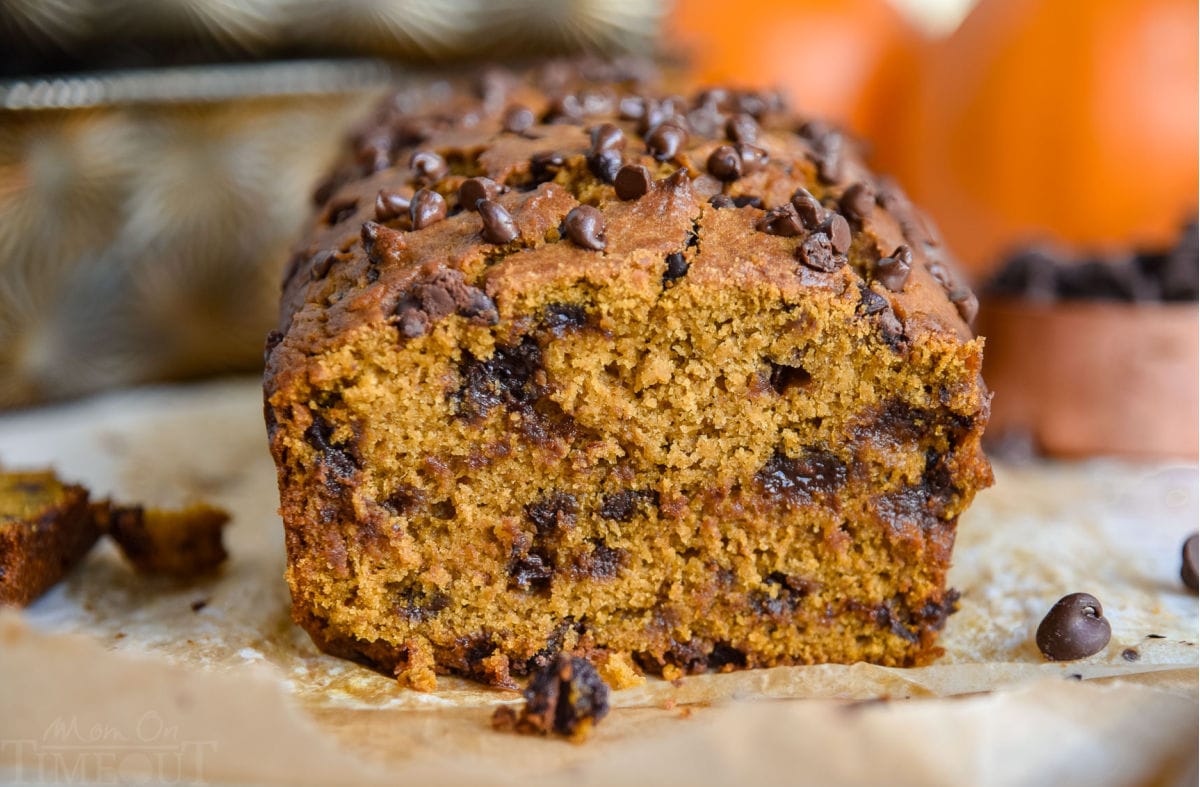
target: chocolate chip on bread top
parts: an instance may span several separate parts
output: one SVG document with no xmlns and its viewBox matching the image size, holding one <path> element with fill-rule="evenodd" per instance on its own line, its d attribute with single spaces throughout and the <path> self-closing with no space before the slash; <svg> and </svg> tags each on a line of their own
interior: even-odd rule
<svg viewBox="0 0 1200 787">
<path fill-rule="evenodd" d="M 425 690 L 446 672 L 507 686 L 565 652 L 588 657 L 611 676 L 829 662 L 919 665 L 937 657 L 936 637 L 956 602 L 946 580 L 958 517 L 992 475 L 979 444 L 990 402 L 980 377 L 983 344 L 968 327 L 976 304 L 926 220 L 895 184 L 866 170 L 852 140 L 830 126 L 790 114 L 775 94 L 714 89 L 683 97 L 662 91 L 639 69 L 577 64 L 515 76 L 489 71 L 476 86 L 415 107 L 399 94 L 355 137 L 352 157 L 321 187 L 319 213 L 286 274 L 280 327 L 268 340 L 265 413 L 279 480 L 295 618 L 326 651 L 367 662 Z"/>
</svg>

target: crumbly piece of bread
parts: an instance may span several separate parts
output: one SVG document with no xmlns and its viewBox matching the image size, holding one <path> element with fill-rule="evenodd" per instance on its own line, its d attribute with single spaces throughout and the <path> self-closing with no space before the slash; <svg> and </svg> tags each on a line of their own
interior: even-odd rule
<svg viewBox="0 0 1200 787">
<path fill-rule="evenodd" d="M 968 328 L 976 305 L 926 221 L 894 184 L 867 171 L 850 140 L 832 128 L 789 115 L 774 95 L 713 89 L 689 98 L 660 94 L 611 72 L 603 83 L 560 72 L 520 82 L 495 78 L 422 114 L 396 112 L 393 100 L 355 140 L 355 160 L 325 185 L 324 206 L 286 276 L 280 329 L 267 341 L 266 417 L 279 480 L 295 618 L 325 650 L 390 670 L 415 687 L 433 688 L 438 673 L 454 672 L 504 686 L 546 665 L 559 651 L 617 657 L 670 677 L 693 671 L 829 661 L 908 665 L 928 663 L 957 594 L 945 587 L 958 516 L 992 476 L 979 444 L 990 402 L 980 376 L 983 344 Z"/>
</svg>

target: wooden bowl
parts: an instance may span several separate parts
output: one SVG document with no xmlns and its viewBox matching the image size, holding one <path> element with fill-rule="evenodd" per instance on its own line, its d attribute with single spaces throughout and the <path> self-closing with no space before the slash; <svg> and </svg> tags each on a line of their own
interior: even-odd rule
<svg viewBox="0 0 1200 787">
<path fill-rule="evenodd" d="M 1057 456 L 1115 455 L 1148 459 L 1169 457 L 1195 459 L 1198 453 L 1198 359 L 1200 348 L 1197 304 L 1136 304 L 1105 302 L 1061 302 L 1048 304 L 1019 300 L 1001 300 L 984 303 L 978 324 L 979 333 L 987 337 L 983 377 L 994 393 L 989 434 L 997 436 L 1013 434 L 1030 436 L 1039 450 Z"/>
</svg>

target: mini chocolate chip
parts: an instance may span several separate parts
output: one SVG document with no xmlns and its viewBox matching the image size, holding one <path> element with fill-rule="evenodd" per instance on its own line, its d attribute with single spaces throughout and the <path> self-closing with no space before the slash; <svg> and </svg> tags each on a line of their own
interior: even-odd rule
<svg viewBox="0 0 1200 787">
<path fill-rule="evenodd" d="M 613 123 L 604 123 L 590 128 L 591 148 L 591 153 L 595 154 L 605 151 L 614 151 L 623 149 L 626 141 L 623 131 Z"/>
<path fill-rule="evenodd" d="M 742 169 L 745 174 L 751 174 L 762 170 L 767 166 L 769 159 L 768 155 L 764 149 L 749 144 L 738 143 L 736 147 L 742 162 Z"/>
<path fill-rule="evenodd" d="M 406 196 L 382 188 L 378 193 L 375 202 L 375 212 L 376 220 L 380 222 L 386 222 L 408 213 L 410 208 L 410 199 Z"/>
<path fill-rule="evenodd" d="M 666 271 L 664 275 L 664 280 L 675 280 L 683 277 L 688 271 L 690 266 L 682 252 L 675 252 L 666 256 Z"/>
<path fill-rule="evenodd" d="M 587 249 L 595 251 L 601 251 L 606 247 L 605 234 L 605 224 L 603 216 L 597 208 L 589 205 L 579 205 L 571 210 L 564 219 L 565 234 L 575 244 Z"/>
<path fill-rule="evenodd" d="M 797 251 L 797 257 L 800 262 L 811 269 L 823 272 L 832 272 L 845 265 L 845 257 L 835 253 L 829 236 L 822 232 L 813 232 L 803 241 Z"/>
<path fill-rule="evenodd" d="M 739 179 L 742 175 L 742 160 L 737 150 L 729 145 L 722 145 L 714 148 L 707 161 L 707 168 L 710 174 L 719 180 L 729 182 Z"/>
<path fill-rule="evenodd" d="M 485 241 L 495 244 L 508 244 L 517 238 L 519 233 L 512 215 L 498 203 L 489 199 L 482 199 L 477 202 L 477 209 L 482 219 L 482 236 Z"/>
<path fill-rule="evenodd" d="M 756 224 L 756 229 L 767 234 L 785 237 L 794 237 L 803 233 L 804 229 L 800 217 L 794 207 L 790 204 L 783 204 L 770 209 Z"/>
<path fill-rule="evenodd" d="M 848 218 L 860 222 L 872 213 L 876 204 L 874 191 L 868 183 L 860 182 L 851 185 L 843 194 L 839 203 L 842 211 Z"/>
<path fill-rule="evenodd" d="M 725 194 L 717 194 L 709 199 L 709 204 L 718 209 L 731 208 L 735 206 L 734 199 Z"/>
<path fill-rule="evenodd" d="M 880 313 L 887 309 L 890 305 L 885 297 L 871 289 L 868 285 L 859 284 L 860 297 L 860 301 L 857 308 L 860 313 L 867 316 Z"/>
<path fill-rule="evenodd" d="M 418 230 L 422 229 L 446 218 L 447 212 L 447 206 L 444 198 L 438 193 L 426 188 L 421 188 L 412 196 L 410 207 L 410 212 L 413 230 Z"/>
<path fill-rule="evenodd" d="M 312 259 L 312 266 L 310 270 L 310 278 L 313 280 L 323 279 L 329 272 L 336 259 L 334 251 L 325 250 L 314 255 Z"/>
<path fill-rule="evenodd" d="M 738 208 L 750 206 L 755 208 L 762 209 L 763 205 L 761 197 L 751 195 L 740 195 L 733 198 L 733 205 Z"/>
<path fill-rule="evenodd" d="M 622 163 L 621 153 L 617 150 L 606 150 L 588 155 L 587 162 L 590 171 L 597 177 L 607 183 L 613 183 Z"/>
<path fill-rule="evenodd" d="M 889 290 L 895 292 L 902 292 L 910 275 L 913 257 L 909 246 L 903 245 L 897 248 L 890 257 L 884 257 L 876 262 L 874 271 L 875 279 Z"/>
<path fill-rule="evenodd" d="M 409 166 L 423 181 L 435 181 L 443 177 L 448 173 L 449 169 L 444 159 L 434 151 L 417 151 L 410 157 Z"/>
<path fill-rule="evenodd" d="M 831 212 L 829 217 L 822 227 L 822 231 L 826 233 L 830 238 L 833 249 L 838 254 L 844 254 L 849 250 L 852 243 L 852 233 L 848 221 L 840 214 Z"/>
<path fill-rule="evenodd" d="M 626 201 L 639 198 L 649 192 L 652 182 L 652 178 L 650 172 L 644 165 L 628 164 L 621 167 L 614 179 L 615 192 L 619 199 Z"/>
<path fill-rule="evenodd" d="M 477 203 L 481 200 L 495 200 L 503 191 L 503 187 L 491 179 L 484 177 L 475 177 L 465 180 L 460 186 L 458 192 L 459 205 L 465 210 L 471 211 L 476 210 Z"/>
<path fill-rule="evenodd" d="M 534 125 L 535 117 L 531 109 L 522 105 L 513 105 L 508 108 L 503 116 L 502 127 L 504 131 L 512 133 L 521 134 L 527 131 Z"/>
<path fill-rule="evenodd" d="M 647 149 L 657 161 L 665 161 L 674 158 L 687 141 L 688 134 L 682 127 L 674 122 L 665 121 L 658 124 L 646 137 Z"/>
<path fill-rule="evenodd" d="M 374 259 L 375 247 L 380 234 L 381 225 L 375 222 L 368 221 L 363 223 L 360 230 L 360 236 L 363 247 L 369 258 Z"/>
<path fill-rule="evenodd" d="M 565 164 L 565 160 L 562 154 L 554 151 L 534 153 L 530 160 L 530 172 L 535 182 L 541 183 L 552 180 Z"/>
<path fill-rule="evenodd" d="M 1036 642 L 1039 649 L 1046 658 L 1053 661 L 1064 661 L 1080 659 L 1096 654 L 1106 647 L 1111 637 L 1111 628 L 1108 620 L 1104 617 L 1100 602 L 1094 597 L 1085 593 L 1075 593 L 1064 597 L 1055 603 L 1037 629 Z"/>
<path fill-rule="evenodd" d="M 735 143 L 752 144 L 757 141 L 759 126 L 751 115 L 744 113 L 737 113 L 728 118 L 725 127 L 727 139 Z"/>
<path fill-rule="evenodd" d="M 1194 533 L 1185 540 L 1183 545 L 1180 575 L 1182 582 L 1194 593 L 1198 591 L 1198 548 L 1200 548 L 1200 535 Z"/>
<path fill-rule="evenodd" d="M 825 222 L 827 211 L 824 207 L 813 195 L 803 188 L 798 188 L 791 198 L 791 204 L 799 215 L 804 227 L 810 230 L 815 230 L 821 227 Z"/>
</svg>

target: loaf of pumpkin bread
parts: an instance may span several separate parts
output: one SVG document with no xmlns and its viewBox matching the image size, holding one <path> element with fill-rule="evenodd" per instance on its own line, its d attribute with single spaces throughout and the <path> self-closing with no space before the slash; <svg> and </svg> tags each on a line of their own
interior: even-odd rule
<svg viewBox="0 0 1200 787">
<path fill-rule="evenodd" d="M 958 517 L 992 475 L 979 444 L 990 402 L 980 377 L 983 343 L 969 328 L 976 304 L 927 221 L 894 183 L 865 169 L 853 140 L 828 125 L 791 114 L 774 94 L 712 88 L 688 97 L 659 93 L 638 74 L 611 68 L 547 69 L 520 80 L 497 72 L 419 112 L 390 100 L 354 140 L 353 157 L 321 188 L 322 207 L 286 275 L 280 328 L 267 339 L 266 418 L 278 475 L 295 618 L 326 651 L 365 662 L 426 690 L 448 672 L 507 687 L 563 652 L 591 658 L 611 676 L 646 671 L 671 678 L 703 670 L 854 661 L 901 666 L 927 664 L 958 594 L 945 586 Z"/>
</svg>

